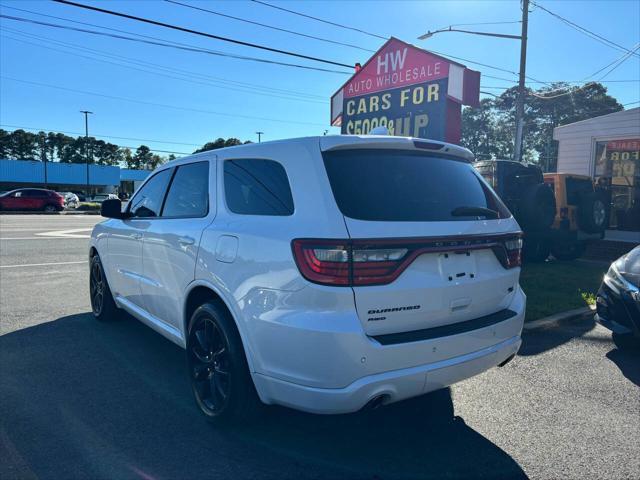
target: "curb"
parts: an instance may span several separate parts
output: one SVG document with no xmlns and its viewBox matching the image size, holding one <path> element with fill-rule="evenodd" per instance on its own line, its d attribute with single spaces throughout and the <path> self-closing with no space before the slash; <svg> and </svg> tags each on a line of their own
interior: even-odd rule
<svg viewBox="0 0 640 480">
<path fill-rule="evenodd" d="M 530 322 L 526 322 L 523 327 L 524 330 L 532 330 L 552 325 L 564 320 L 583 316 L 584 315 L 595 311 L 595 307 L 587 306 L 559 313 Z"/>
</svg>

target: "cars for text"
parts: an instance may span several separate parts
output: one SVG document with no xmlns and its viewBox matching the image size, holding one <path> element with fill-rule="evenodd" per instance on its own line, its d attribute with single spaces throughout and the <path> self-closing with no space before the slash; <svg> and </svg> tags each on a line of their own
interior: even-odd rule
<svg viewBox="0 0 640 480">
<path fill-rule="evenodd" d="M 263 404 L 278 404 L 309 412 L 331 414 L 351 412 L 425 394 L 508 362 L 519 350 L 526 302 L 519 284 L 522 238 L 517 222 L 470 163 L 473 154 L 459 146 L 410 138 L 381 136 L 327 136 L 261 143 L 217 150 L 174 160 L 156 170 L 136 192 L 123 212 L 119 200 L 106 200 L 101 213 L 110 219 L 94 227 L 90 244 L 90 290 L 93 313 L 100 320 L 111 320 L 122 308 L 187 351 L 188 372 L 197 406 L 214 423 L 250 418 Z"/>
</svg>

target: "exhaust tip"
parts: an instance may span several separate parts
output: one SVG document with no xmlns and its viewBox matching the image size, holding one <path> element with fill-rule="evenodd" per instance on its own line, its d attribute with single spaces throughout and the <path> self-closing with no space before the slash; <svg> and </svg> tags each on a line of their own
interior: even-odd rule
<svg viewBox="0 0 640 480">
<path fill-rule="evenodd" d="M 515 353 L 514 353 L 501 363 L 497 365 L 499 366 L 497 367 L 502 367 L 506 365 L 513 360 L 516 355 Z"/>
<path fill-rule="evenodd" d="M 378 408 L 383 405 L 385 400 L 387 399 L 387 395 L 383 394 L 382 394 L 375 397 L 368 401 L 362 409 L 364 411 L 369 411 L 374 410 Z"/>
</svg>

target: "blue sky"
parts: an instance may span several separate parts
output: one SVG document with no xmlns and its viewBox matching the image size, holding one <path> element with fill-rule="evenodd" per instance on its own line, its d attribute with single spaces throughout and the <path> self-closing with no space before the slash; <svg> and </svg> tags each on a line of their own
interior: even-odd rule
<svg viewBox="0 0 640 480">
<path fill-rule="evenodd" d="M 1 19 L 0 70 L 3 77 L 57 86 L 65 90 L 0 78 L 0 122 L 5 129 L 10 125 L 56 131 L 83 132 L 84 122 L 79 110 L 91 110 L 90 134 L 155 140 L 150 141 L 104 138 L 120 145 L 135 146 L 144 143 L 155 149 L 186 152 L 220 136 L 256 140 L 255 131 L 264 131 L 264 140 L 339 132 L 329 126 L 329 97 L 349 76 L 343 74 L 313 71 L 210 55 Z M 519 42 L 445 32 L 425 41 L 415 40 L 421 33 L 455 24 L 520 20 L 520 1 L 428 1 L 424 2 L 360 1 L 272 1 L 276 5 L 376 33 L 394 36 L 427 49 L 514 71 L 518 70 Z M 371 52 L 305 38 L 252 25 L 160 1 L 77 1 L 225 36 L 349 64 L 367 61 Z M 595 79 L 592 74 L 624 54 L 574 30 L 538 8 L 532 6 L 530 16 L 527 74 L 542 81 Z M 187 34 L 46 1 L 0 1 L 1 14 L 84 28 L 99 29 L 11 9 L 18 8 L 228 53 L 332 69 L 331 66 Z M 556 1 L 540 0 L 540 5 L 631 50 L 640 40 L 640 1 Z M 203 1 L 179 0 L 197 6 L 283 28 L 376 50 L 384 40 L 300 17 L 248 1 Z M 609 92 L 623 104 L 640 101 L 640 59 L 632 56 L 604 79 L 636 81 L 606 83 Z M 517 81 L 517 76 L 462 61 L 483 74 L 482 89 L 499 94 L 502 88 L 516 83 L 484 77 L 490 75 Z M 519 34 L 520 24 L 459 27 L 478 30 Z M 140 103 L 80 93 L 78 90 L 134 100 Z M 167 104 L 193 110 L 169 108 Z M 190 72 L 187 77 L 175 70 Z"/>
</svg>

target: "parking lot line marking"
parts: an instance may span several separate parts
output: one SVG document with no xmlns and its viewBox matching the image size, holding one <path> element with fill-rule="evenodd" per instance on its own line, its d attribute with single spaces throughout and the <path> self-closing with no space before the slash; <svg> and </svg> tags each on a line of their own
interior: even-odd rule
<svg viewBox="0 0 640 480">
<path fill-rule="evenodd" d="M 31 264 L 9 265 L 0 265 L 0 268 L 14 268 L 27 267 L 46 266 L 63 265 L 80 264 L 87 263 L 87 259 L 82 261 L 60 262 L 43 263 Z"/>
<path fill-rule="evenodd" d="M 10 237 L 0 238 L 0 241 L 11 240 L 38 240 L 42 241 L 55 240 L 82 240 L 90 237 L 87 236 L 63 237 L 44 237 Z"/>
<path fill-rule="evenodd" d="M 93 228 L 80 228 L 76 229 L 63 230 L 55 231 L 51 231 L 39 233 L 34 234 L 38 236 L 52 237 L 75 238 L 90 238 L 90 235 L 79 234 L 79 232 L 90 232 Z"/>
</svg>

